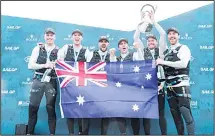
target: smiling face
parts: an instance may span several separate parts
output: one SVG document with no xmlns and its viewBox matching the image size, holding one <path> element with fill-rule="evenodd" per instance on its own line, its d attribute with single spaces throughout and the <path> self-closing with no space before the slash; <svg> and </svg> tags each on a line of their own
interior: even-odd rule
<svg viewBox="0 0 215 136">
<path fill-rule="evenodd" d="M 44 39 L 47 44 L 50 45 L 54 44 L 55 38 L 55 34 L 51 32 L 47 32 L 44 36 Z"/>
<path fill-rule="evenodd" d="M 151 37 L 150 36 L 147 40 L 147 44 L 148 48 L 152 49 L 156 48 L 158 43 L 157 40 Z"/>
<path fill-rule="evenodd" d="M 179 38 L 179 34 L 178 33 L 174 31 L 170 31 L 168 34 L 168 39 L 171 45 L 174 45 L 178 42 Z"/>
<path fill-rule="evenodd" d="M 72 40 L 74 44 L 74 45 L 79 46 L 80 45 L 83 38 L 81 34 L 77 32 L 72 35 Z"/>
</svg>

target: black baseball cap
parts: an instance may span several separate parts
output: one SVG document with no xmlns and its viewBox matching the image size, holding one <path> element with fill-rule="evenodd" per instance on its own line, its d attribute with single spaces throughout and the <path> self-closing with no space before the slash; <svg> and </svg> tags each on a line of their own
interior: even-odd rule
<svg viewBox="0 0 215 136">
<path fill-rule="evenodd" d="M 109 41 L 107 37 L 106 36 L 102 36 L 100 37 L 98 42 L 103 41 L 101 40 L 106 40 L 109 44 Z"/>
<path fill-rule="evenodd" d="M 152 34 L 150 34 L 146 36 L 147 41 L 149 39 L 147 38 L 152 38 L 156 40 L 157 40 L 156 36 Z"/>
<path fill-rule="evenodd" d="M 123 41 L 125 41 L 128 45 L 128 40 L 126 38 L 122 38 L 118 41 L 118 45 Z"/>
<path fill-rule="evenodd" d="M 172 27 L 167 30 L 167 34 L 169 34 L 169 32 L 173 31 L 177 33 L 178 33 L 179 36 L 179 31 L 174 27 Z"/>
<path fill-rule="evenodd" d="M 72 32 L 72 36 L 74 33 L 79 33 L 82 37 L 83 35 L 84 34 L 80 31 L 82 30 L 76 29 Z"/>
<path fill-rule="evenodd" d="M 55 34 L 55 30 L 54 29 L 49 27 L 50 28 L 46 28 L 45 30 L 45 34 L 49 33 L 50 32 L 54 34 Z"/>
</svg>

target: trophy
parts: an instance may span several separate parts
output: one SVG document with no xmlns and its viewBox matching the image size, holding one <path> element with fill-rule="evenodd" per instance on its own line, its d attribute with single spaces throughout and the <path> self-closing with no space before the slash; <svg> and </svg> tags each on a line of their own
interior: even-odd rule
<svg viewBox="0 0 215 136">
<path fill-rule="evenodd" d="M 141 21 L 138 25 L 138 28 L 141 33 L 146 33 L 151 32 L 151 31 L 153 27 L 153 22 L 151 21 L 149 13 L 155 14 L 155 12 L 157 8 L 157 7 L 150 4 L 147 4 L 142 7 L 140 13 L 141 11 Z"/>
</svg>

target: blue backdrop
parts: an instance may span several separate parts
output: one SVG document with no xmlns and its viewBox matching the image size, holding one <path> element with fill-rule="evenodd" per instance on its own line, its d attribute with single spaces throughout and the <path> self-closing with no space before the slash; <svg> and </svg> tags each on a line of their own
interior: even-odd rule
<svg viewBox="0 0 215 136">
<path fill-rule="evenodd" d="M 1 134 L 14 134 L 16 124 L 27 123 L 28 117 L 28 110 L 29 92 L 31 85 L 32 71 L 28 70 L 27 63 L 32 50 L 36 45 L 37 42 L 44 41 L 43 37 L 44 29 L 47 27 L 53 27 L 56 31 L 57 35 L 56 44 L 61 48 L 64 44 L 71 43 L 71 32 L 75 29 L 79 29 L 83 31 L 84 35 L 83 45 L 92 50 L 97 49 L 97 43 L 99 36 L 104 35 L 108 36 L 110 40 L 110 48 L 114 47 L 117 48 L 117 41 L 121 38 L 128 38 L 131 50 L 132 48 L 133 38 L 134 31 L 130 32 L 124 31 L 118 31 L 114 30 L 83 26 L 71 24 L 30 19 L 6 16 L 2 16 L 2 43 L 1 50 L 2 64 L 1 95 L 2 112 L 1 121 Z M 178 28 L 180 32 L 181 38 L 180 42 L 189 46 L 192 54 L 191 69 L 190 73 L 191 77 L 191 82 L 192 100 L 191 104 L 196 127 L 196 134 L 214 134 L 213 124 L 214 90 L 213 86 L 214 80 L 213 74 L 214 70 L 213 57 L 214 59 L 213 22 L 213 12 L 214 14 L 213 4 L 211 4 L 192 11 L 159 22 L 164 29 L 167 29 L 173 26 Z M 36 134 L 48 134 L 48 127 L 45 103 L 45 99 L 43 98 L 40 108 L 38 122 L 35 131 Z M 57 130 L 56 134 L 68 134 L 68 132 L 65 120 L 60 118 L 59 101 L 59 96 L 56 104 L 57 120 Z M 168 134 L 176 134 L 176 129 L 173 123 L 173 120 L 166 101 L 166 115 L 168 126 Z M 90 134 L 100 134 L 100 119 L 92 120 L 92 124 L 90 130 Z M 119 134 L 119 131 L 115 121 L 113 120 L 108 129 L 108 134 Z M 152 134 L 161 134 L 157 120 L 152 120 L 151 130 Z M 131 134 L 132 132 L 129 119 L 127 125 L 127 133 Z M 143 128 L 141 123 L 141 134 L 145 134 Z M 78 127 L 76 123 L 75 131 L 77 134 Z M 154 30 L 152 31 L 158 36 L 157 32 Z"/>
</svg>

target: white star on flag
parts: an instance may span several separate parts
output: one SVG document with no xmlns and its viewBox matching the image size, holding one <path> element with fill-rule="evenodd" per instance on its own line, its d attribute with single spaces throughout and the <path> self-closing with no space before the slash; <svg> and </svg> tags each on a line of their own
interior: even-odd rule
<svg viewBox="0 0 215 136">
<path fill-rule="evenodd" d="M 146 74 L 145 78 L 148 80 L 150 80 L 152 78 L 151 74 L 147 73 L 149 74 Z"/>
<path fill-rule="evenodd" d="M 132 109 L 135 111 L 138 111 L 139 110 L 139 106 L 135 104 L 136 105 L 132 105 Z"/>
<path fill-rule="evenodd" d="M 133 71 L 136 73 L 140 71 L 140 68 L 137 66 L 135 66 Z"/>
<path fill-rule="evenodd" d="M 121 87 L 122 86 L 120 82 L 117 82 L 116 85 L 116 87 Z"/>
<path fill-rule="evenodd" d="M 83 105 L 84 101 L 85 103 L 84 96 L 82 97 L 80 94 L 79 97 L 75 97 L 77 98 L 77 101 L 75 101 L 79 103 L 79 105 Z"/>
</svg>

